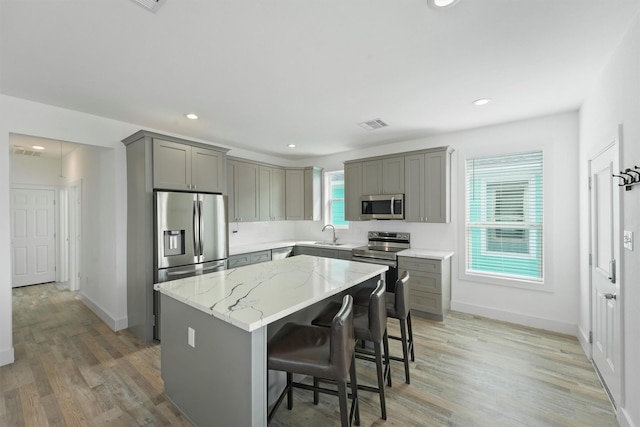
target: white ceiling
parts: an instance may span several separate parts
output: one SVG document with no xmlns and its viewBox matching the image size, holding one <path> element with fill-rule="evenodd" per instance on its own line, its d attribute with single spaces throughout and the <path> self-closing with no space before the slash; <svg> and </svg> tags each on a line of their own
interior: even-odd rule
<svg viewBox="0 0 640 427">
<path fill-rule="evenodd" d="M 447 132 L 576 109 L 640 8 L 640 0 L 462 0 L 454 7 L 435 11 L 424 0 L 168 0 L 157 13 L 151 13 L 130 0 L 0 0 L 0 93 L 116 119 L 237 148 L 249 149 L 285 158 L 305 158 Z M 375 131 L 365 131 L 356 124 L 379 117 L 391 126 Z M 494 101 L 485 107 L 475 107 L 470 102 L 486 96 Z M 188 112 L 196 112 L 201 118 L 192 122 L 183 116 Z M 287 143 L 296 143 L 297 149 L 286 148 Z"/>
</svg>

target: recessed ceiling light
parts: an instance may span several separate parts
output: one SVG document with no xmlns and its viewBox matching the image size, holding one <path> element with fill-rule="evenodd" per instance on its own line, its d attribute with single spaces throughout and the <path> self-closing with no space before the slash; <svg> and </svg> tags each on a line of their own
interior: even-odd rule
<svg viewBox="0 0 640 427">
<path fill-rule="evenodd" d="M 297 146 L 294 144 L 288 144 L 287 147 L 290 148 L 294 148 Z"/>
<path fill-rule="evenodd" d="M 473 104 L 477 106 L 483 106 L 491 102 L 491 99 L 487 98 L 482 98 L 473 101 Z"/>
<path fill-rule="evenodd" d="M 460 0 L 428 0 L 429 5 L 430 5 L 435 8 L 445 8 L 450 7 L 456 4 Z"/>
<path fill-rule="evenodd" d="M 189 114 L 185 114 L 185 118 L 186 117 L 189 119 L 193 120 L 197 120 L 198 118 L 198 116 L 196 114 L 192 113 L 187 113 Z"/>
<path fill-rule="evenodd" d="M 32 146 L 33 149 L 38 150 L 44 150 L 45 148 L 45 147 L 37 145 Z"/>
</svg>

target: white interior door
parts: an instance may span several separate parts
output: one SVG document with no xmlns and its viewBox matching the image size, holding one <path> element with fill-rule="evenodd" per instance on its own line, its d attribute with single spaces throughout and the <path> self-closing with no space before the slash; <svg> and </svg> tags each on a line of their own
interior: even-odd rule
<svg viewBox="0 0 640 427">
<path fill-rule="evenodd" d="M 55 281 L 55 259 L 55 190 L 12 188 L 12 255 L 13 259 L 12 278 L 12 287 L 16 287 Z"/>
<path fill-rule="evenodd" d="M 615 144 L 590 161 L 591 185 L 591 243 L 592 317 L 593 338 L 592 349 L 593 360 L 614 403 L 620 401 L 622 370 L 620 355 L 621 351 L 621 325 L 618 274 L 620 224 L 619 223 L 619 192 L 618 181 L 612 177 L 613 172 L 618 171 L 617 147 Z"/>
</svg>

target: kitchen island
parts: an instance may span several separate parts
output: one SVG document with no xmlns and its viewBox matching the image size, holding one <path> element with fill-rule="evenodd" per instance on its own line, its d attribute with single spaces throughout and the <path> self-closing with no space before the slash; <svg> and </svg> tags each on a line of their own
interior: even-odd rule
<svg viewBox="0 0 640 427">
<path fill-rule="evenodd" d="M 163 326 L 161 340 L 161 369 L 166 395 L 195 425 L 254 426 L 266 426 L 267 406 L 267 341 L 286 320 L 307 319 L 314 315 L 315 304 L 323 305 L 325 300 L 336 298 L 353 287 L 383 277 L 388 266 L 301 255 L 279 260 L 157 284 L 154 288 L 161 293 L 161 320 Z"/>
</svg>

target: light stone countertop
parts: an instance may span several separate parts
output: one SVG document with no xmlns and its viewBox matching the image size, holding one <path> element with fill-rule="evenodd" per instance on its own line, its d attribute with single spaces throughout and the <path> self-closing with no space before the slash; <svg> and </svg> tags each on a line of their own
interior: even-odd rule
<svg viewBox="0 0 640 427">
<path fill-rule="evenodd" d="M 259 243 L 247 245 L 238 246 L 234 247 L 229 247 L 229 255 L 235 255 L 274 249 L 287 247 L 291 246 L 295 246 L 298 242 L 291 240 L 286 240 L 284 241 L 278 241 Z"/>
<path fill-rule="evenodd" d="M 450 251 L 434 250 L 415 248 L 410 248 L 397 253 L 398 256 L 417 258 L 435 259 L 440 260 L 445 260 L 453 256 L 454 252 Z"/>
<path fill-rule="evenodd" d="M 154 289 L 168 296 L 249 332 L 271 323 L 383 273 L 389 268 L 385 266 L 319 257 L 301 255 L 299 256 L 186 278 L 154 285 Z"/>
</svg>

